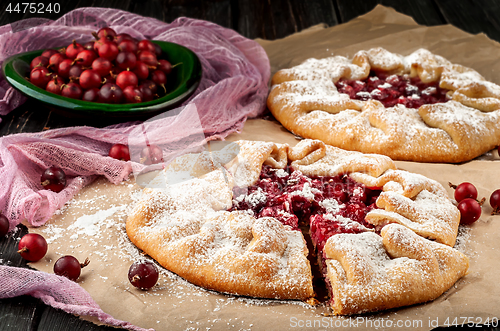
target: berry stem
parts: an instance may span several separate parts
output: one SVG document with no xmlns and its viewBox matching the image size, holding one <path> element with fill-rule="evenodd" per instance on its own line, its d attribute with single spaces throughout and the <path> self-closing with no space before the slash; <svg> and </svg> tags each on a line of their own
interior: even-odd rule
<svg viewBox="0 0 500 331">
<path fill-rule="evenodd" d="M 17 253 L 21 254 L 24 253 L 28 252 L 29 250 L 27 247 L 23 247 L 23 248 L 17 251 Z"/>
<path fill-rule="evenodd" d="M 448 182 L 449 187 L 453 189 L 456 189 L 457 187 L 457 185 L 455 185 L 450 182 Z"/>
<path fill-rule="evenodd" d="M 80 263 L 80 267 L 83 268 L 89 265 L 90 261 L 88 257 L 87 257 L 84 262 L 85 263 Z"/>
</svg>

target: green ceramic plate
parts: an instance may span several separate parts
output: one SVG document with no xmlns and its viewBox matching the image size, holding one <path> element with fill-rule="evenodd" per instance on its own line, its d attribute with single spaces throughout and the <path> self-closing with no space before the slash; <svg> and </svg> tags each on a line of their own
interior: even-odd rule
<svg viewBox="0 0 500 331">
<path fill-rule="evenodd" d="M 174 43 L 159 41 L 152 41 L 160 46 L 164 55 L 160 58 L 165 58 L 174 65 L 178 64 L 167 77 L 167 94 L 155 100 L 138 104 L 108 104 L 84 101 L 63 97 L 46 91 L 30 83 L 25 77 L 29 76 L 29 65 L 32 59 L 42 54 L 43 50 L 33 51 L 15 55 L 5 60 L 2 67 L 4 76 L 11 85 L 24 94 L 68 115 L 87 116 L 124 117 L 145 117 L 177 107 L 195 91 L 200 81 L 202 74 L 201 64 L 196 54 L 187 48 Z"/>
</svg>

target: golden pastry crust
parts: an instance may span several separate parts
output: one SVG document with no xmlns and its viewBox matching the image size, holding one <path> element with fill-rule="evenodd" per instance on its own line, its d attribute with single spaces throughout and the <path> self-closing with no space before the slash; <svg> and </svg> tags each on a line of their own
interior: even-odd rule
<svg viewBox="0 0 500 331">
<path fill-rule="evenodd" d="M 392 257 L 406 256 L 416 261 L 406 263 L 412 266 L 421 262 L 415 256 L 405 255 L 408 250 L 422 249 L 441 252 L 438 260 L 440 268 L 444 260 L 454 261 L 456 253 L 453 249 L 459 222 L 459 212 L 447 197 L 446 192 L 440 184 L 425 177 L 396 169 L 394 162 L 386 156 L 349 151 L 326 145 L 322 141 L 305 139 L 292 148 L 287 145 L 268 142 L 236 141 L 237 155 L 223 166 L 214 160 L 230 160 L 222 155 L 228 150 L 220 151 L 220 155 L 190 154 L 179 158 L 162 172 L 158 182 L 167 182 L 166 187 L 146 188 L 139 202 L 127 219 L 126 230 L 131 241 L 166 268 L 196 285 L 221 292 L 264 298 L 293 299 L 306 300 L 314 296 L 311 269 L 307 256 L 308 252 L 301 232 L 293 230 L 271 217 L 256 218 L 243 211 L 227 211 L 232 205 L 232 190 L 235 184 L 242 188 L 256 184 L 263 165 L 267 164 L 277 169 L 284 169 L 288 164 L 308 176 L 333 176 L 344 174 L 369 187 L 379 187 L 383 191 L 377 201 L 378 208 L 368 212 L 366 220 L 381 228 L 383 234 L 393 228 L 402 228 L 399 242 L 380 248 Z M 427 288 L 433 294 L 421 295 L 400 302 L 399 306 L 427 301 L 437 292 L 445 290 L 465 273 L 464 264 L 458 264 L 454 279 L 432 269 L 428 271 L 434 279 L 445 279 L 434 287 L 431 282 Z M 343 298 L 342 285 L 340 281 L 341 271 L 334 260 L 339 256 L 331 252 L 341 249 L 335 243 L 344 235 L 334 235 L 326 243 L 330 282 L 339 294 L 334 291 L 334 303 Z M 417 287 L 412 272 L 405 269 L 397 281 L 406 281 Z M 184 181 L 168 184 L 175 174 L 188 172 L 193 176 Z M 340 257 L 342 268 L 355 268 L 354 261 Z M 354 312 L 353 308 L 343 308 L 337 313 L 348 314 Z M 382 240 L 376 233 L 352 235 L 356 236 L 370 236 Z M 363 250 L 358 258 L 371 259 Z M 400 247 L 405 239 L 410 247 Z M 390 236 L 382 235 L 385 241 L 392 240 Z M 385 302 L 378 309 L 386 309 Z M 235 152 L 234 145 L 227 148 Z M 423 238 L 431 238 L 435 243 Z"/>
<path fill-rule="evenodd" d="M 224 211 L 232 205 L 232 183 L 226 182 L 223 170 L 218 169 L 202 176 L 169 186 L 165 189 L 145 189 L 140 202 L 127 218 L 126 231 L 131 241 L 167 269 L 177 274 L 192 283 L 207 289 L 227 293 L 266 298 L 306 300 L 314 296 L 310 265 L 307 259 L 307 248 L 300 232 L 290 230 L 273 218 L 264 218 L 256 219 L 244 213 Z"/>
<path fill-rule="evenodd" d="M 387 155 L 396 160 L 457 163 L 470 160 L 496 147 L 500 141 L 500 86 L 487 81 L 476 71 L 451 62 L 422 48 L 407 56 L 391 53 L 381 48 L 375 48 L 367 51 L 360 51 L 350 60 L 341 56 L 322 59 L 310 59 L 295 67 L 278 71 L 273 77 L 271 90 L 267 104 L 274 117 L 287 129 L 305 138 L 318 139 L 330 145 L 350 150 Z M 387 108 L 377 100 L 362 101 L 350 99 L 349 95 L 338 92 L 334 83 L 341 79 L 358 80 L 367 78 L 371 69 L 382 71 L 392 74 L 417 76 L 424 82 L 439 82 L 439 86 L 449 90 L 450 100 L 444 103 L 430 104 L 414 109 L 399 105 Z"/>
<path fill-rule="evenodd" d="M 434 300 L 447 290 L 459 279 L 464 276 L 468 268 L 468 257 L 451 247 L 422 238 L 404 226 L 397 224 L 389 224 L 382 229 L 381 237 L 371 232 L 365 232 L 361 234 L 341 234 L 331 237 L 327 242 L 325 249 L 327 259 L 328 277 L 331 286 L 332 296 L 331 307 L 335 315 L 346 315 L 387 309 L 415 304 Z"/>
</svg>

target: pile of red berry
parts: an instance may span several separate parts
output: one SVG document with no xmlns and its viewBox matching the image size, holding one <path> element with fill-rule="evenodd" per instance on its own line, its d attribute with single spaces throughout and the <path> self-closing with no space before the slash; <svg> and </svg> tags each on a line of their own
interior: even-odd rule
<svg viewBox="0 0 500 331">
<path fill-rule="evenodd" d="M 478 192 L 475 186 L 468 182 L 464 182 L 456 186 L 449 182 L 449 186 L 455 190 L 454 197 L 458 204 L 458 208 L 461 214 L 461 218 L 460 223 L 468 225 L 473 223 L 480 218 L 482 211 L 482 206 L 486 199 L 477 200 Z M 493 210 L 491 214 L 494 215 L 500 214 L 500 189 L 497 189 L 490 195 L 489 202 Z"/>
<path fill-rule="evenodd" d="M 166 93 L 167 75 L 171 72 L 173 67 L 168 60 L 159 58 L 163 55 L 160 46 L 148 40 L 137 40 L 125 33 L 117 34 L 112 28 L 105 27 L 93 34 L 96 40 L 81 44 L 75 41 L 65 48 L 57 49 L 47 49 L 41 55 L 34 58 L 31 63 L 29 81 L 38 87 L 55 94 L 75 99 L 94 102 L 117 104 L 122 103 L 137 103 L 150 101 Z"/>
</svg>

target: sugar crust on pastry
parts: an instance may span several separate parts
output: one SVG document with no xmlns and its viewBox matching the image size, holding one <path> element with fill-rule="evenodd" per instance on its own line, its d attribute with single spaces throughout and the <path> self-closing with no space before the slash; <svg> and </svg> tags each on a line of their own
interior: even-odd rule
<svg viewBox="0 0 500 331">
<path fill-rule="evenodd" d="M 278 71 L 272 78 L 272 86 L 267 104 L 274 117 L 288 130 L 305 138 L 318 139 L 328 144 L 345 149 L 387 155 L 396 160 L 456 163 L 470 160 L 498 146 L 500 139 L 500 86 L 488 81 L 474 70 L 451 62 L 424 49 L 420 49 L 405 57 L 380 48 L 357 52 L 352 59 L 341 56 L 319 59 L 310 59 L 295 67 Z M 437 82 L 440 88 L 448 90 L 448 101 L 441 103 L 425 104 L 417 108 L 409 108 L 402 104 L 387 108 L 377 100 L 361 100 L 351 99 L 348 94 L 340 93 L 335 84 L 342 80 L 365 80 L 373 70 L 391 75 L 405 75 L 418 78 L 425 83 Z"/>
<path fill-rule="evenodd" d="M 231 159 L 220 155 L 203 153 L 183 156 L 163 172 L 164 179 L 181 172 L 191 172 L 193 178 L 163 187 L 145 189 L 139 202 L 127 219 L 126 230 L 131 241 L 163 266 L 194 284 L 210 290 L 254 297 L 307 300 L 314 296 L 310 263 L 307 257 L 308 251 L 302 233 L 272 217 L 257 218 L 242 210 L 231 210 L 234 187 L 249 187 L 257 182 L 263 165 L 283 170 L 287 165 L 309 176 L 326 176 L 347 175 L 354 180 L 369 187 L 379 187 L 382 191 L 376 202 L 378 208 L 368 212 L 365 220 L 381 231 L 379 236 L 372 230 L 358 234 L 337 234 L 328 239 L 324 248 L 327 270 L 325 274 L 332 290 L 332 309 L 335 314 L 350 314 L 384 309 L 419 303 L 434 299 L 445 291 L 467 272 L 468 258 L 453 248 L 459 224 L 459 212 L 447 197 L 445 190 L 440 184 L 423 176 L 396 169 L 394 162 L 386 156 L 347 151 L 326 145 L 322 141 L 305 139 L 292 148 L 285 144 L 249 141 L 237 141 L 238 153 L 231 161 L 221 164 L 216 161 Z M 361 291 L 361 287 L 377 292 L 373 300 Z M 368 243 L 367 248 L 355 243 L 360 241 Z M 370 253 L 376 245 L 378 254 L 374 256 Z M 383 287 L 383 293 L 376 290 Z M 419 291 L 407 291 L 414 288 Z"/>
</svg>

